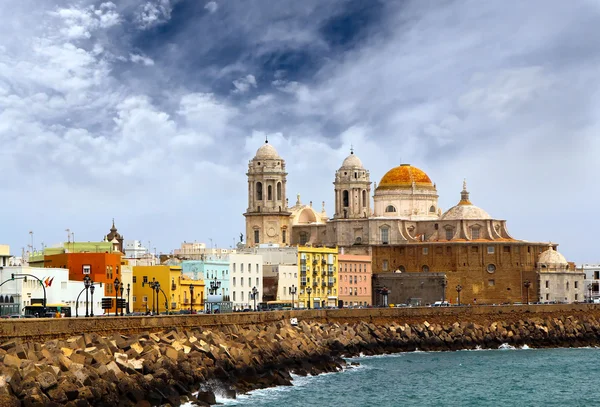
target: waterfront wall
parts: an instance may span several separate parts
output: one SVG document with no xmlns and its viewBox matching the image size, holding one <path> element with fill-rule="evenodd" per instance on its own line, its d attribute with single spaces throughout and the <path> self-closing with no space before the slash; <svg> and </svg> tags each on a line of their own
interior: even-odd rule
<svg viewBox="0 0 600 407">
<path fill-rule="evenodd" d="M 443 351 L 480 348 L 497 348 L 502 344 L 536 347 L 575 347 L 600 345 L 600 309 L 592 304 L 533 307 L 410 309 L 326 310 L 298 312 L 275 312 L 216 315 L 161 317 L 2 321 L 4 337 L 8 329 L 16 330 L 14 336 L 0 340 L 0 406 L 127 406 L 176 405 L 189 400 L 200 406 L 214 405 L 216 391 L 232 398 L 238 393 L 271 386 L 292 384 L 290 373 L 304 375 L 338 371 L 347 366 L 342 357 L 420 350 Z M 291 324 L 290 317 L 299 318 L 297 327 Z M 55 327 L 51 334 L 44 334 L 43 329 Z"/>
<path fill-rule="evenodd" d="M 516 321 L 536 315 L 543 317 L 559 317 L 563 315 L 579 315 L 585 314 L 600 317 L 600 304 L 558 304 L 554 305 L 486 306 L 434 308 L 430 307 L 402 308 L 337 309 L 224 314 L 206 315 L 202 314 L 194 315 L 77 318 L 47 319 L 0 319 L 0 338 L 46 339 L 67 337 L 85 332 L 89 333 L 108 334 L 115 332 L 126 334 L 148 331 L 158 331 L 179 328 L 213 327 L 218 326 L 264 324 L 295 318 L 301 321 L 343 323 L 360 321 L 379 324 L 392 322 L 405 323 L 421 323 L 425 321 L 442 324 L 465 321 L 482 324 L 499 319 L 507 321 Z"/>
</svg>

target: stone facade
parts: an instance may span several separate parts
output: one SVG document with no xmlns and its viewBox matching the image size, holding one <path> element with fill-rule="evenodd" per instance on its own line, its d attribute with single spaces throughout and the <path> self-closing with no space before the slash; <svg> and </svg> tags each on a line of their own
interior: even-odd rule
<svg viewBox="0 0 600 407">
<path fill-rule="evenodd" d="M 431 304 L 437 301 L 447 301 L 458 305 L 458 299 L 454 300 L 452 293 L 448 293 L 446 289 L 446 281 L 444 273 L 381 273 L 373 275 L 373 305 L 384 305 L 382 295 L 378 292 L 378 288 L 386 287 L 389 291 L 387 298 L 387 304 L 402 304 L 416 306 Z"/>
<path fill-rule="evenodd" d="M 559 302 L 563 303 L 582 302 L 585 300 L 585 273 L 572 267 L 560 253 L 551 246 L 539 256 L 537 266 L 539 282 L 539 302 Z"/>
</svg>

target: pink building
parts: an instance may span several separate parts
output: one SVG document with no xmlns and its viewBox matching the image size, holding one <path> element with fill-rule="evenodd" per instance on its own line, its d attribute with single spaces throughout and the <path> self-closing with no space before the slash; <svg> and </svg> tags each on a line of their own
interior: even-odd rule
<svg viewBox="0 0 600 407">
<path fill-rule="evenodd" d="M 339 281 L 339 300 L 343 301 L 344 307 L 349 306 L 366 306 L 372 304 L 372 298 L 371 294 L 372 280 L 371 255 L 362 255 L 340 254 L 338 257 L 339 271 L 338 275 Z"/>
</svg>

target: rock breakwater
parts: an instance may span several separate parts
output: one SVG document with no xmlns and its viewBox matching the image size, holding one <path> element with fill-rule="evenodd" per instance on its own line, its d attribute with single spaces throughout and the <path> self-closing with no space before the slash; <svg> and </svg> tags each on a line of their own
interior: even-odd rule
<svg viewBox="0 0 600 407">
<path fill-rule="evenodd" d="M 340 371 L 345 365 L 344 357 L 421 350 L 453 350 L 481 348 L 497 348 L 504 343 L 515 346 L 546 347 L 566 347 L 597 346 L 600 341 L 600 321 L 592 315 L 530 318 L 507 321 L 500 320 L 482 324 L 456 321 L 452 323 L 413 323 L 391 322 L 377 325 L 365 322 L 331 323 L 301 321 L 294 327 L 286 320 L 264 324 L 186 329 L 125 335 L 118 333 L 108 336 L 87 333 L 69 338 L 40 341 L 7 340 L 0 344 L 0 406 L 128 406 L 177 405 L 187 401 L 203 406 L 215 403 L 214 392 L 218 390 L 233 398 L 238 393 L 266 387 L 291 384 L 291 373 L 303 375 Z"/>
</svg>

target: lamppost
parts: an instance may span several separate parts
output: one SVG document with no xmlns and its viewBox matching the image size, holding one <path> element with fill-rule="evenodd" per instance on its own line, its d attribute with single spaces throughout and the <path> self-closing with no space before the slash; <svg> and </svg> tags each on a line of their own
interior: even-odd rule
<svg viewBox="0 0 600 407">
<path fill-rule="evenodd" d="M 159 294 L 160 289 L 161 291 L 160 284 L 157 280 L 154 284 L 154 289 L 156 293 L 156 314 L 159 315 L 160 315 L 159 310 L 159 302 L 158 300 Z"/>
<path fill-rule="evenodd" d="M 442 281 L 441 280 L 441 285 L 443 290 L 442 301 L 443 305 L 445 302 L 445 295 L 447 283 L 445 276 L 444 277 Z"/>
<path fill-rule="evenodd" d="M 218 280 L 216 276 L 215 275 L 214 280 L 213 279 L 210 283 L 209 293 L 212 295 L 216 295 L 218 290 L 221 286 L 221 282 L 219 281 Z M 213 312 L 212 305 L 211 303 L 211 307 L 210 311 L 211 313 Z"/>
<path fill-rule="evenodd" d="M 312 288 L 311 287 L 307 287 L 306 291 L 308 295 L 308 307 L 306 308 L 311 309 L 310 298 L 312 292 Z"/>
<path fill-rule="evenodd" d="M 189 288 L 190 292 L 190 314 L 193 314 L 193 310 L 194 292 L 194 287 L 196 287 L 192 284 L 191 283 Z"/>
<path fill-rule="evenodd" d="M 90 317 L 94 317 L 94 313 L 93 311 L 94 305 L 93 294 L 94 296 L 95 287 L 93 281 L 92 281 L 90 286 L 89 288 L 91 297 L 90 316 Z"/>
<path fill-rule="evenodd" d="M 118 316 L 118 295 L 120 283 L 120 281 L 117 276 L 114 281 L 115 295 L 115 316 Z"/>
<path fill-rule="evenodd" d="M 460 284 L 456 286 L 457 295 L 458 299 L 458 306 L 462 305 L 460 303 L 460 292 L 462 291 L 462 287 Z"/>
<path fill-rule="evenodd" d="M 529 304 L 529 287 L 531 286 L 531 282 L 529 280 L 525 280 L 524 282 L 524 286 L 526 289 L 526 303 Z"/>
<path fill-rule="evenodd" d="M 291 294 L 292 298 L 292 311 L 294 308 L 294 296 L 297 292 L 297 286 L 296 288 L 293 284 L 289 289 L 289 293 Z"/>
<path fill-rule="evenodd" d="M 121 312 L 121 316 L 124 316 L 123 307 L 123 297 L 124 285 L 122 281 L 121 281 L 119 286 L 120 292 L 121 308 L 120 306 Z"/>
<path fill-rule="evenodd" d="M 254 311 L 256 311 L 256 298 L 258 294 L 258 289 L 255 287 L 253 287 L 252 290 L 252 295 L 254 303 Z"/>
<path fill-rule="evenodd" d="M 90 288 L 91 284 L 91 278 L 87 275 L 85 275 L 83 280 L 84 284 L 84 288 L 86 292 L 86 313 L 85 317 L 89 317 L 88 298 L 88 289 Z"/>
<path fill-rule="evenodd" d="M 126 288 L 127 294 L 127 314 L 131 313 L 130 312 L 129 306 L 130 302 L 130 283 L 127 284 L 127 290 Z"/>
<path fill-rule="evenodd" d="M 390 290 L 386 287 L 385 286 L 381 289 L 381 293 L 383 300 L 383 306 L 386 307 L 387 307 L 388 301 L 387 301 Z"/>
</svg>

